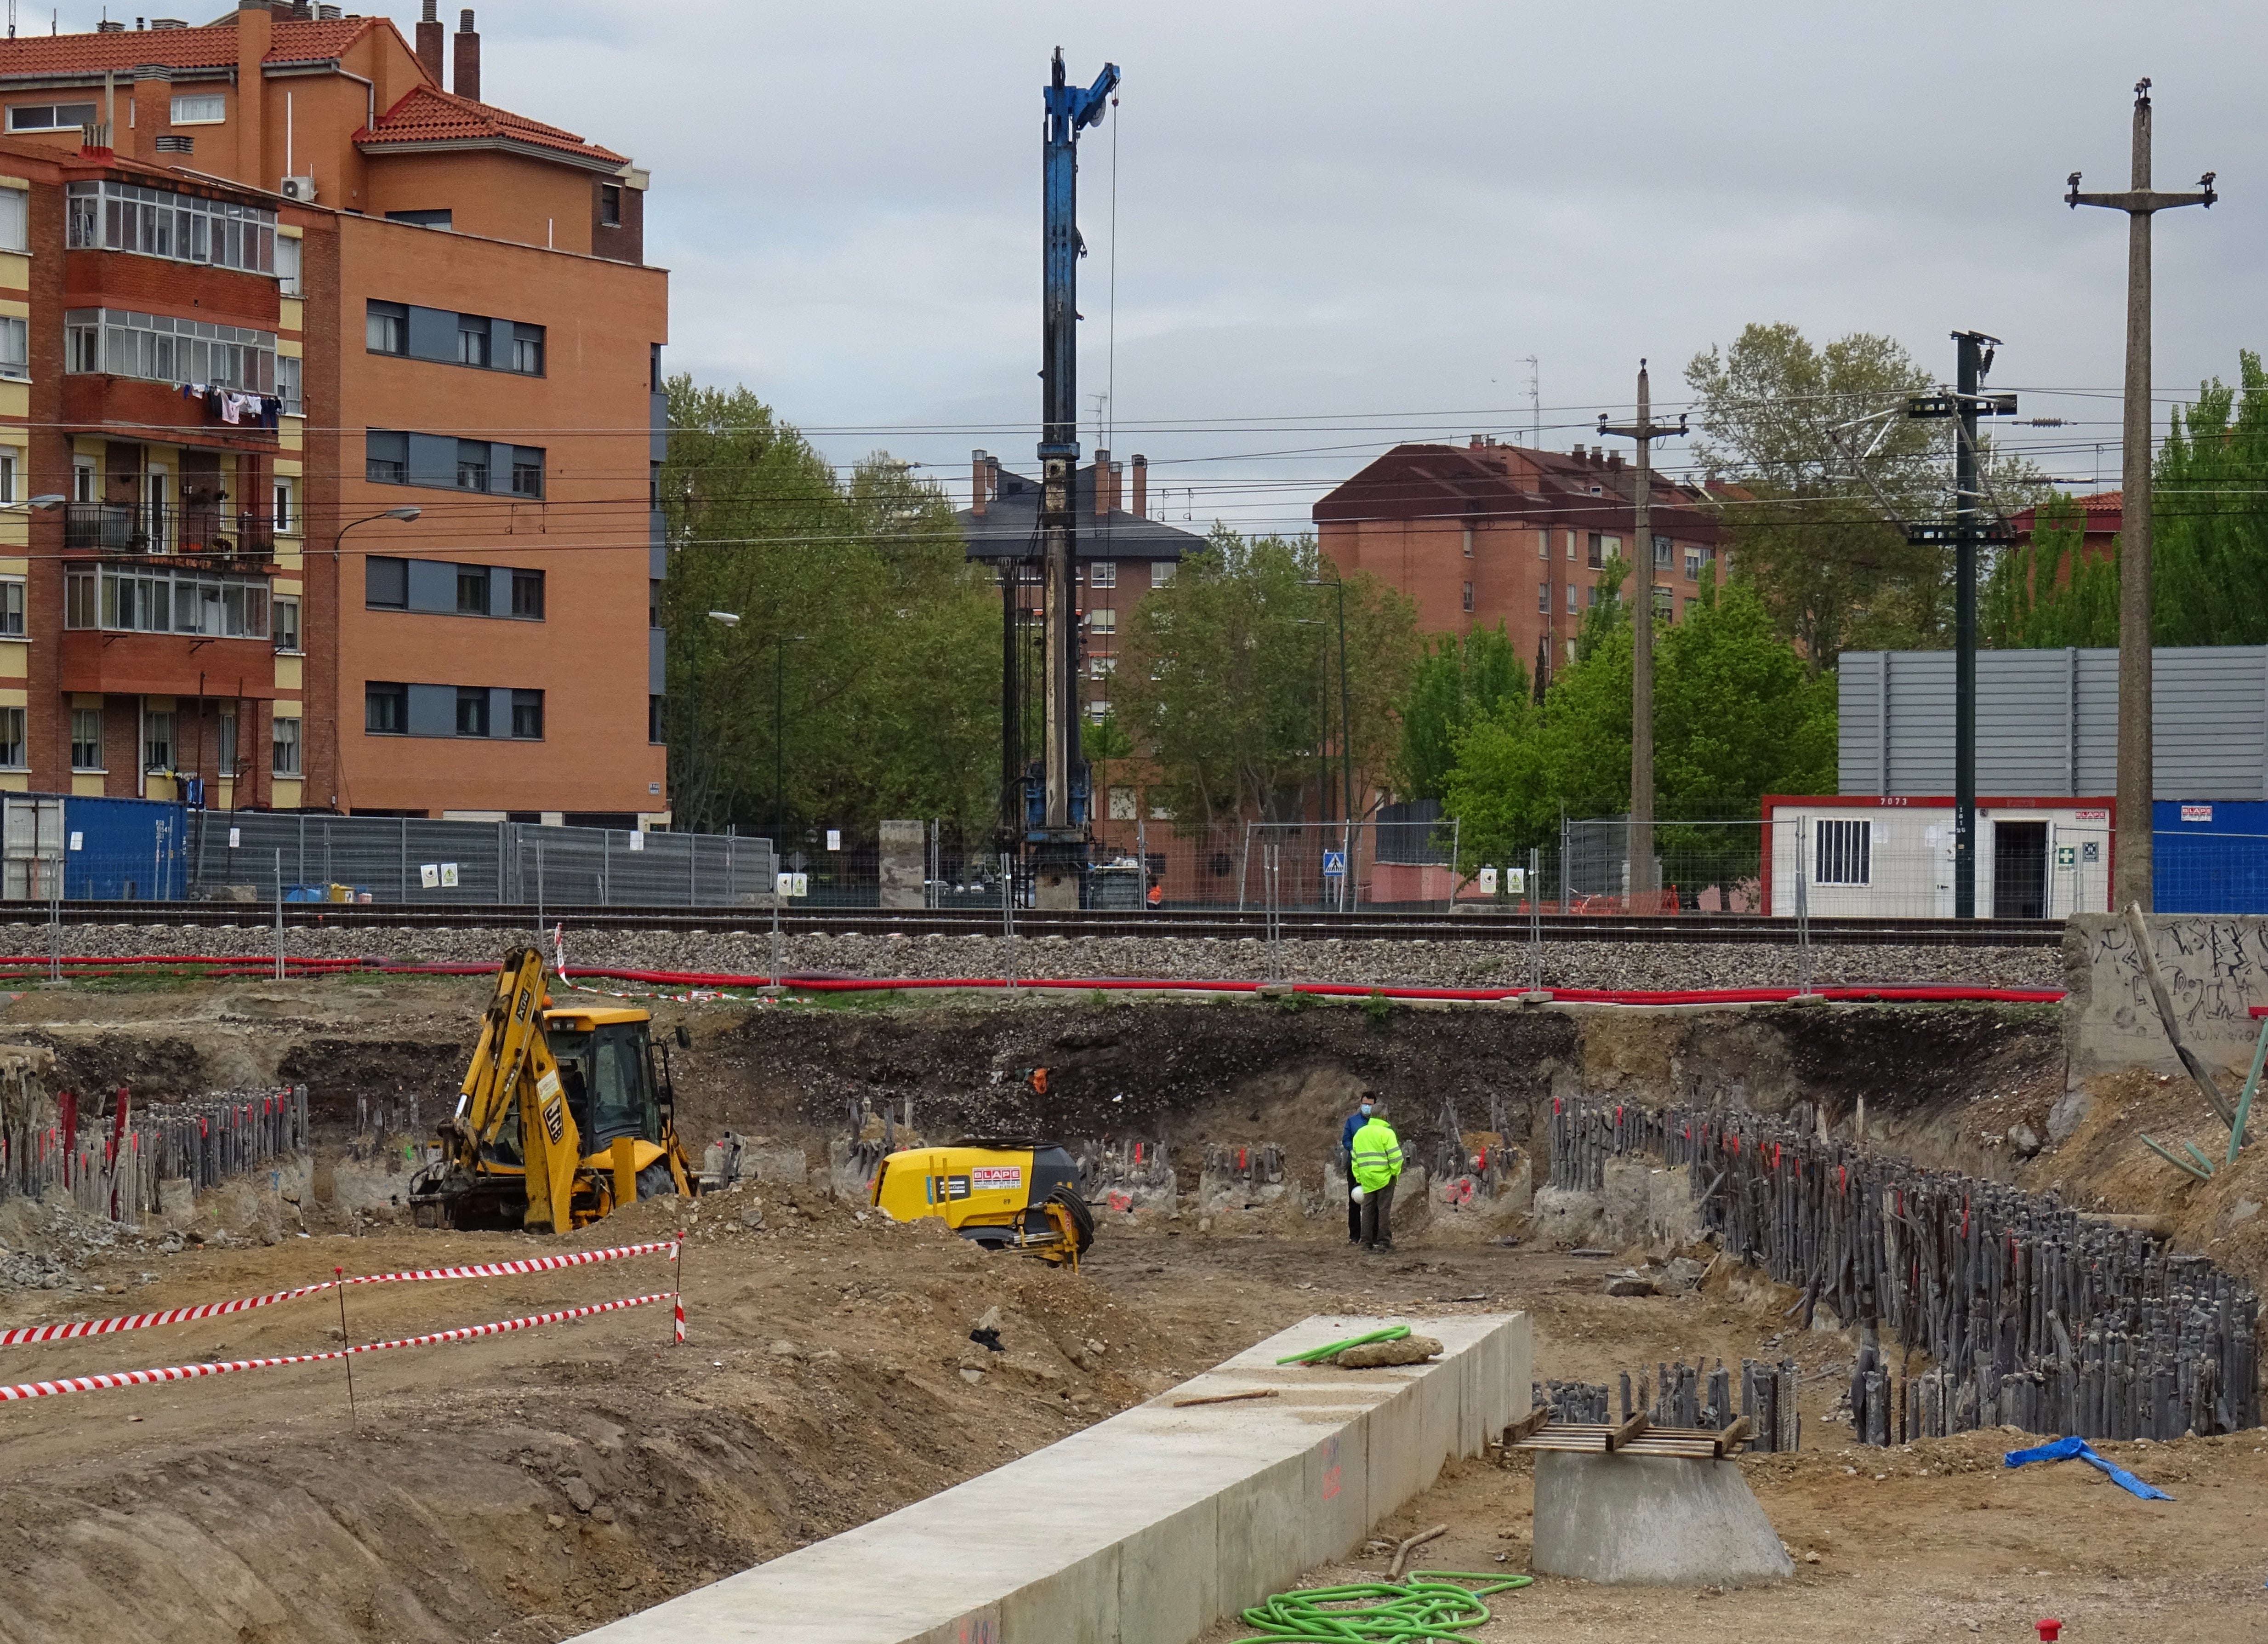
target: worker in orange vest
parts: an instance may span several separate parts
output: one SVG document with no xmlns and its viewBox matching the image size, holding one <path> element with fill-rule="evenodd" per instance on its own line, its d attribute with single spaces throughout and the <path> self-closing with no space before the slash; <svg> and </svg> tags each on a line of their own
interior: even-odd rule
<svg viewBox="0 0 2268 1644">
<path fill-rule="evenodd" d="M 1152 884 L 1146 895 L 1146 902 L 1149 908 L 1154 910 L 1162 905 L 1162 881 Z"/>
</svg>

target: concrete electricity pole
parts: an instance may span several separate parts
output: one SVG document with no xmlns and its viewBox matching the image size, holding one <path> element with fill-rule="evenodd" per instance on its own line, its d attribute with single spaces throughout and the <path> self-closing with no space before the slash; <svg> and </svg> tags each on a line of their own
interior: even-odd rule
<svg viewBox="0 0 2268 1644">
<path fill-rule="evenodd" d="M 1653 584 L 1656 557 L 1651 533 L 1651 443 L 1658 439 L 1687 434 L 1685 414 L 1675 427 L 1652 422 L 1649 380 L 1646 363 L 1642 358 L 1637 382 L 1637 420 L 1630 425 L 1610 425 L 1604 412 L 1599 417 L 1598 433 L 1631 439 L 1635 441 L 1633 579 L 1636 585 L 1633 614 L 1633 702 L 1629 886 L 1631 908 L 1656 913 L 1653 840 L 1654 800 L 1653 746 L 1652 724 Z"/>
<path fill-rule="evenodd" d="M 2118 751 L 2113 903 L 2117 908 L 2138 903 L 2146 913 L 2154 910 L 2154 822 L 2152 516 L 2152 217 L 2157 210 L 2214 203 L 2214 172 L 2204 173 L 2197 192 L 2163 193 L 2152 191 L 2150 79 L 2138 81 L 2133 108 L 2131 188 L 2124 193 L 2081 193 L 2079 171 L 2069 175 L 2066 203 L 2124 210 L 2130 217 L 2129 268 L 2124 419 L 2118 690 Z"/>
</svg>

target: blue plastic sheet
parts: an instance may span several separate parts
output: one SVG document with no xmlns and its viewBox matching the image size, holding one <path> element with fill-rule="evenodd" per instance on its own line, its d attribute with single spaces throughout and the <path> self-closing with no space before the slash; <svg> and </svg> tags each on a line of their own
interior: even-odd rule
<svg viewBox="0 0 2268 1644">
<path fill-rule="evenodd" d="M 2006 1466 L 2014 1468 L 2035 1462 L 2080 1459 L 2100 1470 L 2116 1484 L 2140 1499 L 2170 1500 L 2174 1498 L 2099 1456 L 2083 1438 L 2066 1437 L 2032 1449 L 2009 1452 L 2004 1458 Z"/>
</svg>

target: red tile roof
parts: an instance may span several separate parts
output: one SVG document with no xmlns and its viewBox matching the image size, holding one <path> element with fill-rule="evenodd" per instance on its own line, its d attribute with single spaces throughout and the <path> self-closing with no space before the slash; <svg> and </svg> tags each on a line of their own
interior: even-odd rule
<svg viewBox="0 0 2268 1644">
<path fill-rule="evenodd" d="M 2118 533 L 2123 527 L 2123 490 L 2114 490 L 2071 499 L 2083 512 L 2082 534 L 2089 537 Z M 2036 510 L 2027 508 L 2012 517 L 2009 523 L 2019 537 L 2029 540 L 2036 527 Z"/>
<path fill-rule="evenodd" d="M 0 77 L 128 70 L 144 63 L 159 63 L 176 68 L 232 66 L 237 62 L 237 35 L 233 13 L 226 23 L 173 30 L 141 30 L 44 36 L 27 34 L 0 41 Z M 334 59 L 367 31 L 382 26 L 383 19 L 366 18 L 333 21 L 305 21 L 279 18 L 272 23 L 269 63 Z"/>
<path fill-rule="evenodd" d="M 509 141 L 616 166 L 627 163 L 628 158 L 585 141 L 577 134 L 424 85 L 415 88 L 380 117 L 375 129 L 357 132 L 356 142 L 365 150 L 396 144 L 471 141 Z"/>
</svg>

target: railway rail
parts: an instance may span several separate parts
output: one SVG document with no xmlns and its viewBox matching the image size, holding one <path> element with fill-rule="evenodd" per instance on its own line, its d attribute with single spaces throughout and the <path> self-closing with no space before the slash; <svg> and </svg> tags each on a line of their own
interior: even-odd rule
<svg viewBox="0 0 2268 1644">
<path fill-rule="evenodd" d="M 766 933 L 771 926 L 769 908 L 544 904 L 453 903 L 284 903 L 281 914 L 286 929 L 543 928 Z M 1267 910 L 1224 909 L 1017 910 L 1014 922 L 1018 937 L 1265 940 L 1271 918 Z M 1527 915 L 1383 910 L 1356 912 L 1282 910 L 1273 916 L 1277 933 L 1289 940 L 1490 940 L 1524 945 L 1532 927 Z M 1675 916 L 1547 915 L 1536 922 L 1543 941 L 1792 945 L 1798 938 L 1793 919 L 1697 913 Z M 1995 919 L 1813 918 L 1808 924 L 1813 946 L 2051 947 L 2061 944 L 2062 921 Z M 998 936 L 1003 929 L 999 910 L 852 908 L 784 910 L 780 928 L 788 934 Z M 61 925 L 195 928 L 273 926 L 275 905 L 228 902 L 63 902 L 55 913 Z M 26 903 L 16 922 L 0 910 L 0 924 L 47 925 L 49 904 Z"/>
</svg>

